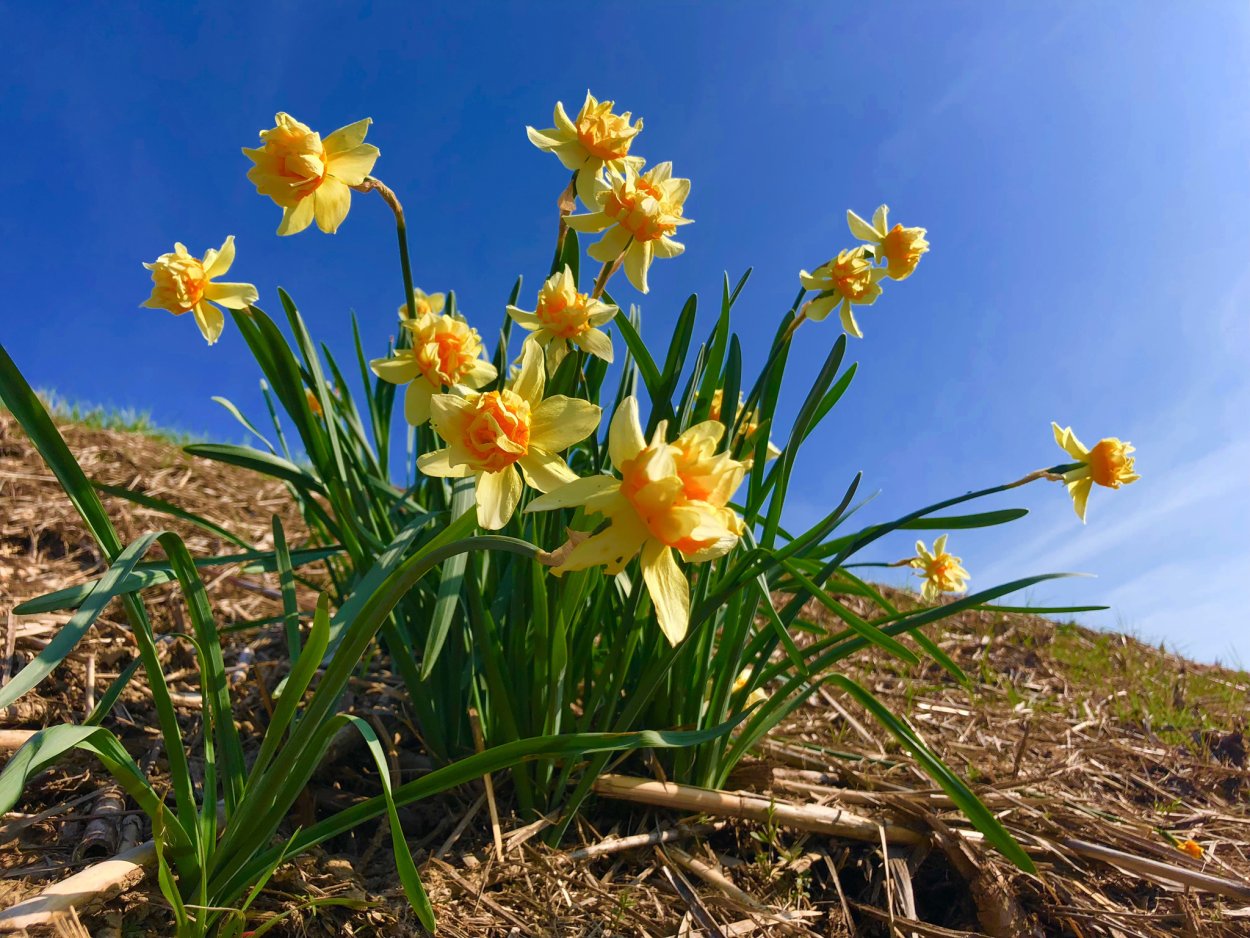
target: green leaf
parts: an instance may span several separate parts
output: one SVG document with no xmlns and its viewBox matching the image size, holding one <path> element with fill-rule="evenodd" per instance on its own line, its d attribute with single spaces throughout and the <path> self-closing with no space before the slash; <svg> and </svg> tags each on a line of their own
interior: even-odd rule
<svg viewBox="0 0 1250 938">
<path fill-rule="evenodd" d="M 662 388 L 662 380 L 659 370 L 637 330 L 624 311 L 619 311 L 613 320 L 621 334 L 623 339 L 648 391 L 654 398 L 658 396 Z"/>
<path fill-rule="evenodd" d="M 436 664 L 452 623 L 454 614 L 459 604 L 468 558 L 467 554 L 456 554 L 444 563 L 437 596 L 430 622 L 423 653 L 420 676 L 423 681 L 428 680 Z M 475 480 L 471 477 L 454 480 L 451 510 L 452 517 L 459 517 L 473 509 L 476 503 L 475 494 Z"/>
<path fill-rule="evenodd" d="M 310 473 L 284 458 L 249 447 L 224 444 L 192 444 L 183 448 L 188 454 L 248 469 L 269 477 L 292 483 L 302 489 L 323 495 L 327 494 L 324 486 Z"/>
<path fill-rule="evenodd" d="M 125 590 L 125 581 L 139 560 L 156 541 L 156 535 L 146 535 L 122 551 L 117 560 L 97 583 L 70 621 L 60 628 L 40 653 L 0 688 L 0 710 L 6 708 L 50 674 L 73 650 L 112 599 Z"/>
<path fill-rule="evenodd" d="M 253 545 L 221 526 L 197 514 L 190 512 L 164 500 L 124 487 L 93 481 L 93 485 L 99 491 L 186 521 L 211 533 L 245 550 L 251 550 Z"/>
</svg>

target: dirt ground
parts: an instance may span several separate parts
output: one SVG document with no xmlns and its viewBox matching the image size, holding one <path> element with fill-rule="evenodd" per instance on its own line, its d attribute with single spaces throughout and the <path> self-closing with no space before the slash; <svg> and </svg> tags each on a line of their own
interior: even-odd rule
<svg viewBox="0 0 1250 938">
<path fill-rule="evenodd" d="M 558 849 L 543 844 L 543 822 L 528 824 L 512 815 L 506 785 L 499 785 L 503 855 L 498 856 L 480 783 L 401 812 L 444 936 L 556 935 L 1099 936 L 1250 936 L 1250 780 L 1245 737 L 1250 675 L 1189 661 L 1127 637 L 1017 614 L 976 612 L 943 623 L 930 635 L 974 680 L 965 689 L 934 663 L 913 667 L 867 652 L 849 663 L 846 672 L 876 693 L 962 775 L 1037 861 L 1039 876 L 1024 875 L 983 845 L 947 799 L 856 703 L 822 688 L 738 770 L 729 788 L 773 806 L 762 822 L 727 817 L 722 810 L 695 814 L 600 797 Z M 19 602 L 100 573 L 101 558 L 48 470 L 8 415 L 0 415 L 0 682 L 30 660 L 68 616 L 62 613 L 16 617 L 8 611 Z M 150 835 L 145 823 L 89 759 L 74 757 L 37 779 L 16 811 L 0 819 L 0 910 Z M 282 488 L 238 470 L 192 459 L 152 437 L 66 425 L 62 432 L 92 479 L 134 488 L 199 513 L 260 546 L 271 543 L 270 518 L 277 513 L 294 544 L 303 529 Z M 271 935 L 419 935 L 394 876 L 386 827 L 370 823 L 281 869 L 257 910 L 257 919 L 298 907 Z M 227 642 L 243 736 L 256 738 L 281 655 L 281 625 L 255 623 L 279 612 L 274 577 L 221 567 L 207 581 Z M 117 608 L 110 608 L 71 657 L 40 687 L 0 715 L 0 735 L 78 719 L 136 652 Z M 82 925 L 62 925 L 61 935 L 168 935 L 163 899 L 150 878 L 81 912 Z M 356 681 L 347 705 L 386 728 L 401 779 L 426 767 L 407 726 L 401 682 L 376 668 Z M 379 792 L 378 780 L 362 758 L 329 759 L 297 812 L 309 818 Z M 163 761 L 145 684 L 136 677 L 109 722 L 139 763 L 159 775 Z M 175 528 L 196 556 L 233 551 L 220 537 L 117 498 L 105 502 L 124 540 L 154 529 Z M 181 697 L 188 739 L 199 726 L 197 675 L 185 642 L 164 642 L 166 675 Z M 161 587 L 146 595 L 157 630 L 183 630 L 180 608 Z M 836 812 L 869 822 L 852 836 L 823 833 L 817 820 Z M 1189 839 L 1203 848 L 1195 858 L 1177 848 Z M 647 761 L 637 758 L 626 769 L 648 777 Z"/>
</svg>

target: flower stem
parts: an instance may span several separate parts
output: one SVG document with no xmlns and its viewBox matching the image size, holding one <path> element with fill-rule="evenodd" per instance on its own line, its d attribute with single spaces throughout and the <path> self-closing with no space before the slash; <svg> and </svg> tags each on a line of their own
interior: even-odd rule
<svg viewBox="0 0 1250 938">
<path fill-rule="evenodd" d="M 411 309 L 415 291 L 412 276 L 406 230 L 406 223 L 403 208 L 393 190 L 375 177 L 367 176 L 361 185 L 351 187 L 356 191 L 364 193 L 375 190 L 391 209 L 395 217 L 401 268 L 405 292 L 404 307 Z"/>
<path fill-rule="evenodd" d="M 552 275 L 559 272 L 568 230 L 568 226 L 565 219 L 570 215 L 575 207 L 575 184 L 578 172 L 574 171 L 567 186 L 560 195 L 557 201 L 559 217 L 557 243 L 551 269 Z"/>
<path fill-rule="evenodd" d="M 613 262 L 604 264 L 597 278 L 591 295 L 591 299 L 599 299 L 603 292 L 609 279 L 614 273 L 620 269 L 624 262 L 625 252 L 623 251 Z"/>
</svg>

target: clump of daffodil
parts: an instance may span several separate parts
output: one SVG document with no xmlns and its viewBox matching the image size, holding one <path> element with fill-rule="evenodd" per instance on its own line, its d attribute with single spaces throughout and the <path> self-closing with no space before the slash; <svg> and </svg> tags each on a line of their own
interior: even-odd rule
<svg viewBox="0 0 1250 938">
<path fill-rule="evenodd" d="M 619 175 L 628 167 L 638 172 L 644 163 L 642 158 L 629 156 L 630 145 L 643 127 L 642 119 L 631 125 L 631 113 L 614 114 L 612 101 L 599 101 L 589 91 L 575 122 L 570 120 L 561 102 L 557 102 L 554 113 L 555 127 L 539 131 L 527 125 L 527 135 L 534 145 L 557 156 L 565 167 L 576 172 L 576 189 L 584 204 L 592 205 L 595 183 L 600 180 L 605 168 Z"/>
<path fill-rule="evenodd" d="M 558 394 L 544 399 L 544 373 L 541 350 L 528 341 L 523 348 L 521 366 L 515 378 L 504 390 L 479 393 L 434 395 L 431 404 L 431 424 L 448 447 L 421 455 L 416 465 L 424 474 L 439 477 L 475 476 L 478 524 L 489 531 L 502 528 L 513 515 L 522 493 L 522 480 L 541 492 L 549 492 L 578 478 L 558 454 L 596 431 L 602 410 L 591 403 Z"/>
<path fill-rule="evenodd" d="M 970 578 L 968 573 L 961 565 L 961 558 L 946 552 L 947 534 L 936 538 L 931 553 L 921 539 L 916 542 L 916 556 L 908 562 L 910 566 L 918 571 L 917 575 L 924 579 L 922 595 L 926 601 L 934 601 L 943 593 L 959 593 L 965 591 L 967 582 Z"/>
<path fill-rule="evenodd" d="M 1103 438 L 1091 449 L 1087 449 L 1074 434 L 1070 427 L 1060 428 L 1057 423 L 1051 422 L 1056 443 L 1080 465 L 1063 473 L 1063 479 L 1073 500 L 1075 511 L 1084 523 L 1086 515 L 1087 500 L 1093 484 L 1115 489 L 1135 481 L 1141 477 L 1134 472 L 1134 458 L 1128 455 L 1134 451 L 1134 447 L 1118 438 Z"/>
<path fill-rule="evenodd" d="M 725 429 L 719 421 L 706 421 L 688 429 L 672 442 L 667 442 L 667 421 L 660 422 L 649 444 L 644 438 L 635 397 L 624 399 L 610 425 L 608 441 L 610 459 L 620 478 L 603 475 L 580 478 L 534 500 L 526 511 L 584 506 L 586 513 L 606 516 L 608 526 L 588 537 L 573 537 L 567 550 L 558 551 L 554 572 L 560 573 L 604 565 L 608 574 L 618 574 L 635 555 L 639 556 L 644 581 L 653 601 L 661 630 L 674 646 L 685 636 L 689 623 L 690 599 L 688 582 L 676 558 L 697 564 L 726 555 L 746 530 L 742 519 L 727 505 L 744 477 L 745 464 L 716 449 Z"/>
<path fill-rule="evenodd" d="M 430 419 L 432 397 L 446 388 L 458 386 L 475 389 L 495 379 L 497 372 L 495 366 L 482 358 L 484 349 L 478 332 L 459 317 L 430 312 L 413 318 L 402 319 L 401 326 L 411 332 L 411 347 L 396 350 L 392 357 L 376 359 L 371 362 L 371 370 L 381 379 L 394 384 L 407 384 L 405 395 L 405 417 L 409 424 L 419 427 Z"/>
<path fill-rule="evenodd" d="M 1201 859 L 1204 854 L 1204 849 L 1197 841 L 1190 839 L 1176 842 L 1177 849 L 1194 859 Z"/>
<path fill-rule="evenodd" d="M 401 319 L 419 318 L 428 314 L 441 314 L 445 309 L 446 295 L 442 293 L 427 294 L 422 290 L 418 288 L 413 290 L 413 298 L 411 304 L 403 304 L 399 307 L 398 314 Z"/>
<path fill-rule="evenodd" d="M 904 280 L 914 272 L 923 254 L 929 252 L 929 242 L 925 239 L 926 229 L 917 227 L 907 228 L 898 223 L 891 229 L 888 224 L 888 206 L 882 204 L 877 209 L 870 224 L 849 209 L 846 216 L 853 236 L 871 243 L 871 250 L 875 258 L 886 265 L 886 275 L 895 280 Z"/>
<path fill-rule="evenodd" d="M 759 412 L 757 408 L 743 418 L 744 401 L 742 392 L 739 392 L 738 404 L 734 419 L 738 422 L 738 436 L 747 441 L 752 441 L 759 429 Z M 709 411 L 709 419 L 718 421 L 722 420 L 723 394 L 723 389 L 719 388 L 714 391 Z M 767 459 L 772 460 L 777 458 L 781 454 L 781 450 L 769 439 L 766 447 Z"/>
<path fill-rule="evenodd" d="M 214 278 L 226 274 L 235 258 L 234 236 L 228 236 L 219 250 L 207 249 L 202 259 L 193 258 L 182 243 L 175 243 L 174 251 L 160 256 L 152 263 L 142 265 L 151 272 L 153 283 L 152 294 L 141 306 L 167 310 L 176 315 L 192 312 L 196 323 L 210 346 L 217 341 L 224 327 L 224 315 L 214 302 L 231 309 L 245 309 L 259 298 L 254 285 L 243 283 L 213 282 Z"/>
<path fill-rule="evenodd" d="M 841 322 L 846 332 L 857 338 L 863 337 L 852 310 L 852 305 L 872 305 L 881 294 L 882 290 L 879 281 L 887 275 L 887 267 L 873 267 L 868 249 L 862 246 L 840 252 L 837 256 L 810 273 L 805 270 L 800 271 L 800 280 L 804 289 L 818 291 L 819 295 L 805 305 L 805 318 L 817 321 L 825 319 L 835 308 L 839 309 Z"/>
<path fill-rule="evenodd" d="M 744 705 L 748 709 L 767 700 L 768 696 L 767 692 L 762 688 L 757 687 L 748 694 Z M 740 671 L 733 684 L 733 691 L 737 693 L 744 689 L 752 678 L 752 670 L 748 667 Z"/>
<path fill-rule="evenodd" d="M 546 350 L 548 369 L 553 373 L 567 353 L 570 343 L 610 363 L 613 359 L 613 346 L 607 333 L 597 327 L 605 324 L 617 314 L 618 308 L 578 292 L 575 279 L 569 266 L 565 265 L 563 270 L 550 277 L 539 290 L 535 311 L 529 312 L 514 306 L 507 306 L 507 314 L 520 325 L 531 332 L 533 341 Z"/>
<path fill-rule="evenodd" d="M 275 116 L 275 127 L 260 132 L 262 146 L 255 149 L 243 148 L 243 152 L 255 165 L 246 173 L 261 195 L 267 195 L 284 210 L 277 232 L 280 236 L 299 233 L 315 219 L 322 232 L 335 233 L 350 209 L 351 187 L 361 185 L 372 170 L 380 152 L 377 147 L 363 142 L 371 121 L 367 118 L 339 129 L 323 139 L 309 127 L 282 111 Z"/>
<path fill-rule="evenodd" d="M 684 251 L 684 246 L 670 237 L 679 225 L 689 224 L 693 220 L 683 217 L 684 203 L 689 193 L 690 180 L 672 177 L 672 163 L 664 162 L 640 175 L 628 165 L 620 175 L 612 174 L 606 183 L 597 183 L 589 214 L 570 215 L 565 221 L 569 227 L 581 232 L 599 232 L 608 229 L 603 237 L 588 249 L 589 256 L 607 265 L 622 258 L 626 275 L 635 288 L 644 293 L 648 292 L 647 275 L 653 258 L 674 258 Z"/>
</svg>

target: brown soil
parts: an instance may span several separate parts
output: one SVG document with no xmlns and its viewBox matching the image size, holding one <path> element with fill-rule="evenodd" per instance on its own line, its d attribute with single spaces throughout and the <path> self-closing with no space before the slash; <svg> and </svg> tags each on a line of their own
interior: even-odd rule
<svg viewBox="0 0 1250 938">
<path fill-rule="evenodd" d="M 958 770 L 1037 859 L 1040 876 L 1025 876 L 964 832 L 970 828 L 910 758 L 852 701 L 822 689 L 742 765 L 730 786 L 796 805 L 824 804 L 925 834 L 921 846 L 847 840 L 773 824 L 684 817 L 669 810 L 600 799 L 558 850 L 542 844 L 542 831 L 511 816 L 506 787 L 500 791 L 505 855 L 497 860 L 480 784 L 406 811 L 403 819 L 445 935 L 725 935 L 1250 936 L 1250 899 L 1177 884 L 1168 869 L 1198 872 L 1250 890 L 1250 779 L 1244 734 L 1250 685 L 1247 674 L 1194 663 L 1136 641 L 1022 615 L 970 612 L 929 633 L 974 680 L 968 691 L 934 664 L 912 667 L 865 653 L 846 667 Z M 68 615 L 8 615 L 13 604 L 101 573 L 101 558 L 50 473 L 11 419 L 0 412 L 0 623 L 7 645 L 0 659 L 2 681 L 37 653 Z M 61 430 L 93 480 L 136 488 L 205 516 L 258 545 L 271 544 L 270 518 L 277 513 L 294 545 L 303 529 L 282 488 L 237 470 L 187 458 L 173 446 L 151 438 L 68 425 Z M 149 833 L 133 812 L 117 816 L 101 843 L 82 853 L 85 834 L 113 791 L 106 774 L 86 758 L 73 758 L 37 779 L 17 811 L 0 820 L 0 909 Z M 372 823 L 281 870 L 257 908 L 259 918 L 316 898 L 339 897 L 357 902 L 300 912 L 269 935 L 406 935 L 418 933 L 393 875 L 386 828 Z M 65 664 L 0 718 L 4 730 L 80 720 L 87 710 L 86 673 L 93 668 L 97 695 L 135 653 L 117 608 L 111 608 Z M 254 739 L 283 654 L 280 625 L 241 628 L 227 636 L 227 665 L 237 665 L 237 720 Z M 408 777 L 423 766 L 404 713 L 402 685 L 387 672 L 371 672 L 347 704 L 384 725 L 396 743 L 397 770 Z M 150 881 L 81 914 L 89 934 L 160 935 L 170 931 L 159 892 Z M 274 578 L 222 567 L 205 577 L 223 628 L 275 615 Z M 108 722 L 139 762 L 159 777 L 162 759 L 145 685 L 136 678 Z M 327 764 L 298 812 L 306 818 L 378 792 L 377 779 L 358 757 Z M 161 527 L 179 531 L 195 556 L 233 552 L 220 538 L 111 497 L 105 502 L 124 540 Z M 669 843 L 579 860 L 573 851 L 612 838 L 673 827 L 683 821 L 701 825 Z M 164 642 L 166 674 L 192 705 L 199 689 L 187 643 Z M 148 593 L 148 609 L 161 632 L 185 628 L 168 586 Z M 1117 850 L 1137 860 L 1113 863 L 1091 856 L 1083 842 Z M 1200 860 L 1183 855 L 1174 842 L 1192 838 L 1205 848 Z M 198 733 L 198 709 L 183 708 L 187 739 Z M 647 775 L 642 759 L 629 770 Z"/>
</svg>

